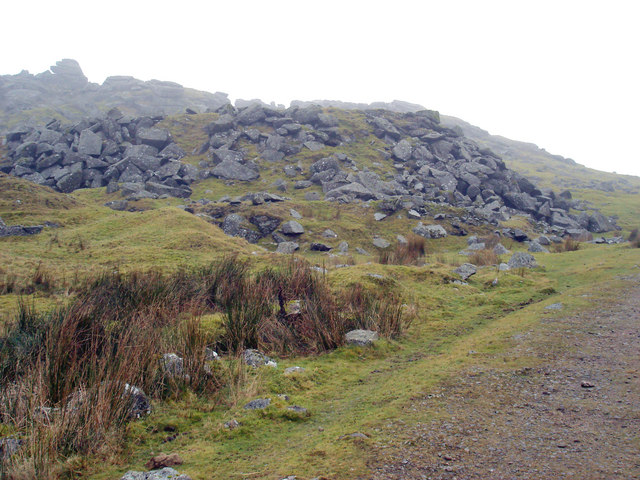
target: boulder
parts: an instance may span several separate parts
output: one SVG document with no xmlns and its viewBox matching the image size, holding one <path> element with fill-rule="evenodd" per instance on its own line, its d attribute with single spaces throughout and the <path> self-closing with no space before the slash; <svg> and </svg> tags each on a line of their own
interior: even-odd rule
<svg viewBox="0 0 640 480">
<path fill-rule="evenodd" d="M 515 252 L 510 259 L 507 264 L 510 269 L 523 268 L 533 268 L 537 266 L 536 260 L 531 254 L 523 252 Z"/>
<path fill-rule="evenodd" d="M 412 230 L 416 234 L 422 236 L 428 239 L 434 239 L 443 238 L 447 236 L 446 230 L 440 225 L 435 224 L 431 225 L 424 225 L 420 223 Z"/>
<path fill-rule="evenodd" d="M 152 146 L 160 150 L 167 146 L 171 141 L 171 136 L 168 130 L 163 128 L 141 128 L 137 130 L 136 135 L 138 142 L 143 144 Z"/>
<path fill-rule="evenodd" d="M 280 224 L 281 220 L 279 218 L 266 215 L 257 215 L 249 218 L 250 223 L 251 223 L 257 227 L 260 233 L 264 236 L 268 235 L 272 233 L 277 229 Z"/>
<path fill-rule="evenodd" d="M 247 349 L 243 351 L 242 356 L 243 359 L 246 364 L 255 368 L 262 366 L 277 366 L 276 362 L 264 354 L 254 349 Z"/>
<path fill-rule="evenodd" d="M 373 345 L 372 344 L 379 339 L 378 333 L 374 331 L 368 330 L 358 329 L 348 332 L 345 336 L 345 341 L 348 345 L 365 346 Z"/>
<path fill-rule="evenodd" d="M 311 251 L 315 251 L 324 252 L 329 251 L 333 248 L 323 243 L 321 243 L 314 242 L 310 244 L 310 249 Z"/>
<path fill-rule="evenodd" d="M 76 170 L 65 175 L 59 179 L 56 183 L 57 188 L 64 193 L 69 193 L 77 189 L 82 187 L 84 178 L 82 170 Z"/>
<path fill-rule="evenodd" d="M 187 198 L 191 196 L 192 192 L 190 188 L 186 186 L 177 187 L 173 187 L 158 183 L 154 182 L 146 182 L 145 185 L 146 190 L 157 195 L 167 195 L 172 197 L 183 198 Z"/>
<path fill-rule="evenodd" d="M 373 241 L 372 242 L 375 247 L 379 248 L 384 249 L 388 248 L 391 244 L 391 243 L 383 238 L 379 237 L 374 237 Z"/>
<path fill-rule="evenodd" d="M 477 268 L 475 265 L 468 263 L 464 263 L 454 270 L 454 272 L 461 277 L 462 281 L 466 281 L 468 278 L 477 273 Z"/>
<path fill-rule="evenodd" d="M 404 162 L 410 160 L 412 153 L 412 147 L 410 143 L 405 139 L 403 139 L 395 145 L 392 151 L 394 157 L 399 160 Z"/>
<path fill-rule="evenodd" d="M 534 240 L 529 244 L 528 251 L 534 253 L 549 253 L 549 250 L 536 241 Z"/>
<path fill-rule="evenodd" d="M 232 180 L 251 181 L 255 180 L 260 177 L 259 172 L 244 165 L 232 160 L 226 160 L 217 165 L 212 171 L 213 176 L 220 178 Z"/>
<path fill-rule="evenodd" d="M 287 254 L 291 254 L 295 252 L 295 251 L 299 249 L 299 244 L 295 242 L 289 242 L 287 241 L 278 243 L 276 251 L 276 253 Z"/>
<path fill-rule="evenodd" d="M 501 255 L 509 253 L 509 250 L 500 243 L 499 243 L 494 246 L 493 251 L 496 255 Z"/>
<path fill-rule="evenodd" d="M 88 129 L 86 129 L 81 132 L 79 139 L 78 146 L 78 153 L 88 155 L 95 156 L 99 156 L 102 151 L 102 145 L 103 141 L 101 136 Z"/>
<path fill-rule="evenodd" d="M 300 235 L 304 233 L 304 229 L 301 224 L 296 221 L 292 220 L 282 224 L 282 226 L 280 230 L 283 234 L 288 235 Z"/>
</svg>

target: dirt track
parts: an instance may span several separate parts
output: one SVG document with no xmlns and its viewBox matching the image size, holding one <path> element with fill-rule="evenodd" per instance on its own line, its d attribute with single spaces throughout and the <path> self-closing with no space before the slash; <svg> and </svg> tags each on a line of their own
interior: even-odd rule
<svg viewBox="0 0 640 480">
<path fill-rule="evenodd" d="M 442 385 L 414 403 L 411 408 L 431 419 L 418 424 L 393 423 L 386 428 L 396 439 L 393 445 L 374 451 L 373 479 L 497 479 L 640 479 L 640 277 L 628 278 L 628 288 L 620 293 L 615 306 L 595 304 L 589 311 L 573 316 L 544 317 L 539 329 L 516 337 L 515 347 L 501 356 L 536 357 L 542 360 L 535 367 L 516 370 L 473 368 L 450 383 Z"/>
</svg>

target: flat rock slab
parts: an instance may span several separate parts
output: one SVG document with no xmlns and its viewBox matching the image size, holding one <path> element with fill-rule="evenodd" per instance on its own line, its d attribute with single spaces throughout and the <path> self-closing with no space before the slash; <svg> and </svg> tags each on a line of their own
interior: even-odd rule
<svg viewBox="0 0 640 480">
<path fill-rule="evenodd" d="M 268 407 L 272 401 L 268 398 L 265 399 L 256 399 L 249 402 L 243 407 L 244 409 L 251 410 L 264 409 Z"/>
<path fill-rule="evenodd" d="M 149 472 L 129 471 L 122 476 L 120 480 L 193 480 L 187 475 L 181 474 L 173 468 L 168 467 L 157 470 Z"/>
<path fill-rule="evenodd" d="M 368 330 L 360 330 L 353 330 L 349 332 L 345 335 L 345 339 L 346 343 L 350 345 L 363 346 L 368 346 L 372 344 L 379 339 L 378 333 L 374 331 Z"/>
</svg>

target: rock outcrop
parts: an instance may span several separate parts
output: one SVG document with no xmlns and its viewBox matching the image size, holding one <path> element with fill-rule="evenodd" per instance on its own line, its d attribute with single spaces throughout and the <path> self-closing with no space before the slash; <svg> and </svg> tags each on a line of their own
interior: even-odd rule
<svg viewBox="0 0 640 480">
<path fill-rule="evenodd" d="M 173 142 L 169 131 L 155 126 L 162 117 L 148 117 L 132 118 L 113 108 L 105 117 L 85 119 L 71 126 L 62 126 L 57 120 L 36 128 L 22 126 L 16 127 L 5 136 L 9 161 L 0 165 L 0 170 L 65 193 L 81 188 L 93 188 L 108 186 L 109 191 L 121 190 L 130 199 L 155 198 L 159 196 L 188 197 L 192 193 L 188 185 L 197 179 L 198 172 L 197 168 L 179 161 L 186 153 Z"/>
</svg>

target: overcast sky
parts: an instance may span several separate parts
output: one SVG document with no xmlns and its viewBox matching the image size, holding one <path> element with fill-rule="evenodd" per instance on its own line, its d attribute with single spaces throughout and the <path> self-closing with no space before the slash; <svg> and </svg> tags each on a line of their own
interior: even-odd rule
<svg viewBox="0 0 640 480">
<path fill-rule="evenodd" d="M 22 1 L 5 2 L 2 8 L 0 74 L 14 74 L 25 68 L 34 74 L 48 69 L 57 59 L 76 58 L 90 81 L 100 83 L 109 75 L 130 75 L 144 80 L 155 79 L 175 81 L 191 88 L 229 93 L 230 98 L 255 98 L 287 104 L 292 100 L 333 99 L 360 102 L 407 100 L 463 119 L 494 134 L 530 142 L 596 169 L 640 175 L 639 133 L 640 89 L 640 1 L 414 1 L 283 1 L 119 1 Z"/>
</svg>

